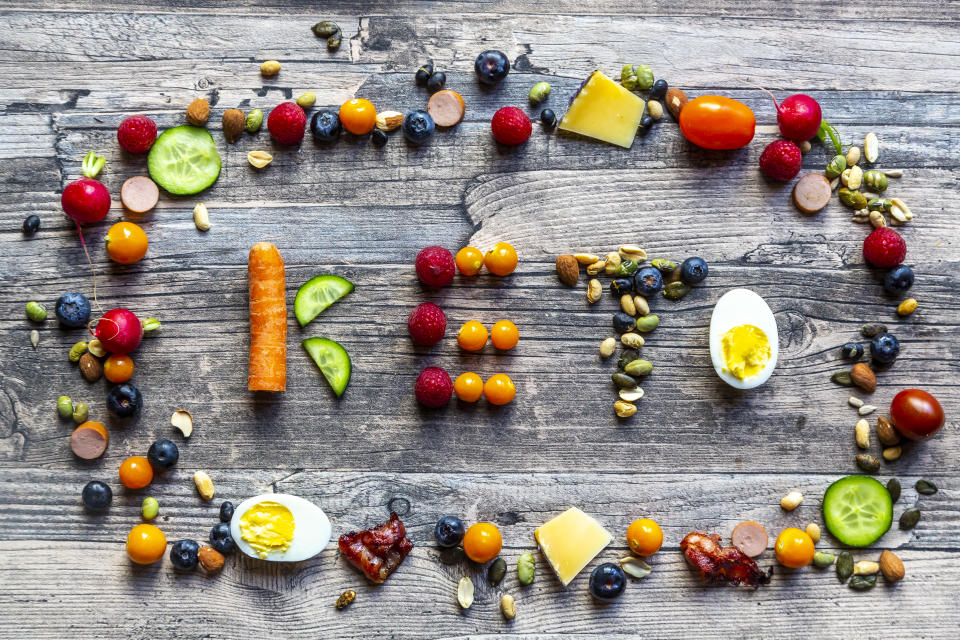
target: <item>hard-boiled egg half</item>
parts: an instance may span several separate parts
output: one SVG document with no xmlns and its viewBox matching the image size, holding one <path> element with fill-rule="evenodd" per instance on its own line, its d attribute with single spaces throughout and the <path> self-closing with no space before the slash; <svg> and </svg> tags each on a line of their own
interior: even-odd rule
<svg viewBox="0 0 960 640">
<path fill-rule="evenodd" d="M 231 534 L 238 548 L 249 556 L 269 561 L 292 562 L 305 560 L 321 553 L 331 538 L 331 525 L 325 513 L 317 506 L 308 500 L 288 494 L 264 494 L 244 500 L 236 509 L 230 524 Z"/>
<path fill-rule="evenodd" d="M 733 387 L 740 389 L 750 389 L 765 383 L 776 366 L 779 348 L 777 325 L 773 313 L 762 297 L 749 289 L 733 289 L 723 295 L 715 305 L 710 324 L 710 348 L 713 365 L 720 378 Z"/>
</svg>

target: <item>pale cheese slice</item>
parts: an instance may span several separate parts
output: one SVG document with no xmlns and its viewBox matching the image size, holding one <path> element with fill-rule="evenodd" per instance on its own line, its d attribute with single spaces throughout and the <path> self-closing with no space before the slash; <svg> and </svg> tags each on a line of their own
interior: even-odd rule
<svg viewBox="0 0 960 640">
<path fill-rule="evenodd" d="M 534 535 L 541 551 L 565 588 L 592 559 L 612 541 L 611 534 L 597 521 L 574 506 L 535 530 Z"/>
<path fill-rule="evenodd" d="M 559 125 L 559 129 L 593 138 L 626 148 L 630 148 L 645 110 L 645 101 L 621 85 L 616 83 L 599 71 L 595 71 L 588 79 L 574 98 Z"/>
</svg>

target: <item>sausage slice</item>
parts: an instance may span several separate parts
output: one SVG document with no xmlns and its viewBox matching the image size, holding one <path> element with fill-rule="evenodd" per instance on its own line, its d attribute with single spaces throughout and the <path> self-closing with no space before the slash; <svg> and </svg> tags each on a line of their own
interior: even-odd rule
<svg viewBox="0 0 960 640">
<path fill-rule="evenodd" d="M 143 214 L 153 209 L 158 202 L 159 196 L 159 190 L 157 186 L 150 178 L 143 176 L 135 176 L 126 180 L 123 184 L 121 190 L 121 200 L 123 205 L 129 210 L 134 213 Z"/>
<path fill-rule="evenodd" d="M 463 119 L 465 112 L 465 104 L 461 95 L 454 91 L 448 89 L 439 91 L 433 94 L 429 100 L 427 108 L 428 113 L 433 119 L 436 125 L 444 127 L 448 127 L 456 125 Z"/>
<path fill-rule="evenodd" d="M 105 427 L 100 423 L 88 420 L 76 428 L 70 437 L 70 445 L 73 452 L 82 459 L 91 460 L 100 457 L 106 451 L 109 438 Z"/>
<path fill-rule="evenodd" d="M 762 525 L 752 521 L 746 521 L 737 525 L 732 532 L 731 539 L 733 546 L 737 547 L 745 554 L 750 557 L 755 557 L 761 555 L 766 549 L 769 541 L 767 532 Z"/>
<path fill-rule="evenodd" d="M 832 190 L 829 180 L 821 174 L 810 173 L 805 175 L 798 180 L 793 190 L 793 200 L 796 207 L 805 213 L 810 214 L 815 213 L 824 208 L 830 201 Z"/>
</svg>

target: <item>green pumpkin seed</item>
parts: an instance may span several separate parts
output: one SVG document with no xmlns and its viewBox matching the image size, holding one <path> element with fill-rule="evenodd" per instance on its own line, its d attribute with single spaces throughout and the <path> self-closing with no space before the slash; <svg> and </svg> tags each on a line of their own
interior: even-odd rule
<svg viewBox="0 0 960 640">
<path fill-rule="evenodd" d="M 831 381 L 837 384 L 844 386 L 852 386 L 853 382 L 849 371 L 844 370 L 835 372 L 831 377 Z"/>
<path fill-rule="evenodd" d="M 900 529 L 905 530 L 911 529 L 917 525 L 921 517 L 921 511 L 917 508 L 911 508 L 903 512 L 899 520 L 899 525 Z"/>
<path fill-rule="evenodd" d="M 623 261 L 614 269 L 614 275 L 621 276 L 631 275 L 635 273 L 639 266 L 637 262 L 631 259 L 621 260 Z"/>
<path fill-rule="evenodd" d="M 892 200 L 886 199 L 873 198 L 868 201 L 867 208 L 870 211 L 876 211 L 889 212 L 892 207 Z"/>
<path fill-rule="evenodd" d="M 891 478 L 887 483 L 886 487 L 891 498 L 892 503 L 896 503 L 901 495 L 901 485 L 899 481 L 895 478 Z"/>
<path fill-rule="evenodd" d="M 533 555 L 529 553 L 524 553 L 518 558 L 517 567 L 518 579 L 521 585 L 528 585 L 533 582 L 535 574 L 535 560 Z"/>
<path fill-rule="evenodd" d="M 679 280 L 666 285 L 663 290 L 663 294 L 667 299 L 676 301 L 681 299 L 687 295 L 693 288 Z"/>
<path fill-rule="evenodd" d="M 831 566 L 835 560 L 835 556 L 832 554 L 818 551 L 814 554 L 813 563 L 817 568 L 825 568 Z"/>
<path fill-rule="evenodd" d="M 660 271 L 662 274 L 667 275 L 671 274 L 675 270 L 677 265 L 673 262 L 669 260 L 663 259 L 655 259 L 651 261 L 651 265 Z"/>
<path fill-rule="evenodd" d="M 497 558 L 489 567 L 487 576 L 489 584 L 494 587 L 500 584 L 505 576 L 507 569 L 507 562 L 502 558 Z"/>
<path fill-rule="evenodd" d="M 932 482 L 921 479 L 916 482 L 915 488 L 918 493 L 922 495 L 932 495 L 938 493 L 938 488 Z"/>
<path fill-rule="evenodd" d="M 836 571 L 838 578 L 841 582 L 845 582 L 853 574 L 854 564 L 854 558 L 850 552 L 844 551 L 839 554 L 836 561 Z"/>
<path fill-rule="evenodd" d="M 862 470 L 867 473 L 876 473 L 880 467 L 880 463 L 877 458 L 868 454 L 860 454 L 856 456 L 856 465 Z"/>
<path fill-rule="evenodd" d="M 638 384 L 638 380 L 632 376 L 620 371 L 613 373 L 611 377 L 614 384 L 621 388 L 635 388 Z"/>
<path fill-rule="evenodd" d="M 636 377 L 649 375 L 652 371 L 652 363 L 646 360 L 638 359 L 627 364 L 624 369 L 626 374 Z"/>
<path fill-rule="evenodd" d="M 859 575 L 855 576 L 851 579 L 849 584 L 850 588 L 859 591 L 865 591 L 874 588 L 877 582 L 877 574 L 871 575 Z"/>
<path fill-rule="evenodd" d="M 867 338 L 872 338 L 880 334 L 887 333 L 888 331 L 887 326 L 881 323 L 866 323 L 861 326 L 861 334 Z"/>
<path fill-rule="evenodd" d="M 659 319 L 657 315 L 651 314 L 652 315 L 642 316 L 636 320 L 636 330 L 642 332 L 650 332 L 657 328 L 659 324 Z"/>
</svg>

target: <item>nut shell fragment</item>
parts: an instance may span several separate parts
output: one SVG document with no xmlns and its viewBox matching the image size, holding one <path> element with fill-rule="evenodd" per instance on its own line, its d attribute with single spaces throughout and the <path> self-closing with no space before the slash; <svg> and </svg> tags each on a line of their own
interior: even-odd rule
<svg viewBox="0 0 960 640">
<path fill-rule="evenodd" d="M 177 410 L 172 414 L 171 421 L 171 425 L 181 431 L 182 435 L 186 438 L 189 438 L 193 430 L 193 421 L 192 416 L 188 410 Z"/>
</svg>

